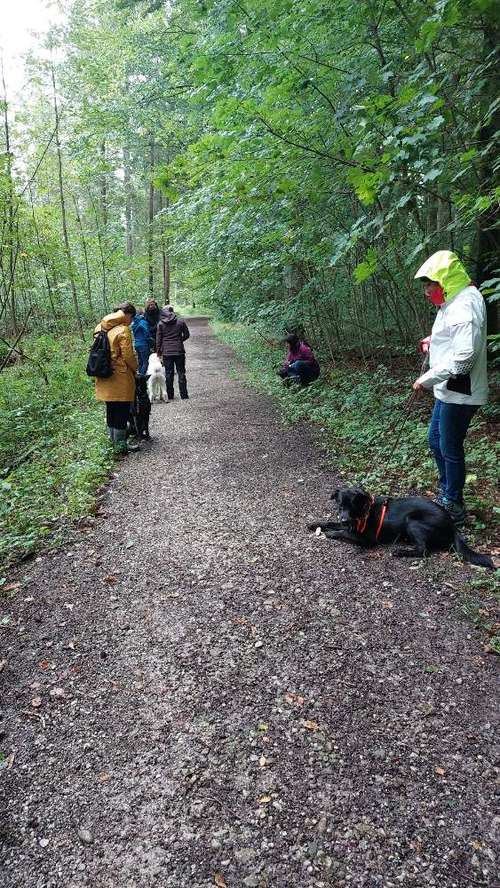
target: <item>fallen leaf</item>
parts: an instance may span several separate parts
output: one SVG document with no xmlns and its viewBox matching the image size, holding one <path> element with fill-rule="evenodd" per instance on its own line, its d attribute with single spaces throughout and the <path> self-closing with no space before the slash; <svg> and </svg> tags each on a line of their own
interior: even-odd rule
<svg viewBox="0 0 500 888">
<path fill-rule="evenodd" d="M 110 780 L 112 775 L 111 774 L 106 772 L 103 772 L 96 776 L 99 783 L 104 783 Z"/>
<path fill-rule="evenodd" d="M 302 706 L 304 703 L 304 699 L 302 696 L 291 693 L 284 695 L 287 702 L 292 705 Z"/>
<path fill-rule="evenodd" d="M 39 661 L 38 665 L 41 669 L 45 670 L 49 668 L 49 661 L 45 659 L 43 659 Z"/>
<path fill-rule="evenodd" d="M 66 697 L 66 694 L 64 689 L 60 687 L 55 687 L 50 690 L 49 694 L 52 698 L 57 699 L 61 699 Z"/>
<path fill-rule="evenodd" d="M 258 800 L 259 804 L 267 804 L 272 801 L 272 800 L 271 796 L 266 795 L 262 795 Z"/>
<path fill-rule="evenodd" d="M 16 583 L 11 583 L 2 587 L 2 593 L 7 592 L 14 591 L 22 586 L 20 582 L 14 582 Z"/>
<path fill-rule="evenodd" d="M 15 757 L 15 753 L 13 751 L 6 759 L 6 766 L 7 770 L 11 769 L 13 765 Z"/>
<path fill-rule="evenodd" d="M 267 760 L 265 756 L 263 754 L 259 759 L 259 764 L 261 768 L 264 768 L 267 762 Z"/>
<path fill-rule="evenodd" d="M 446 772 L 445 771 L 442 767 L 436 767 L 434 772 L 440 776 L 444 776 Z"/>
<path fill-rule="evenodd" d="M 264 732 L 268 730 L 268 725 L 264 723 L 260 723 L 262 724 L 259 724 L 259 730 Z"/>
<path fill-rule="evenodd" d="M 315 731 L 319 730 L 319 725 L 316 721 L 312 720 L 307 720 L 301 719 L 300 722 L 304 728 L 308 730 Z"/>
<path fill-rule="evenodd" d="M 214 877 L 214 881 L 215 885 L 219 888 L 227 888 L 227 884 L 225 880 L 223 875 L 220 873 L 215 873 Z"/>
<path fill-rule="evenodd" d="M 42 700 L 40 697 L 36 697 L 31 700 L 31 706 L 34 708 L 39 708 L 42 704 Z"/>
<path fill-rule="evenodd" d="M 118 581 L 117 577 L 113 575 L 109 575 L 103 578 L 103 582 L 104 582 L 109 585 L 113 585 L 117 583 Z"/>
<path fill-rule="evenodd" d="M 393 602 L 389 600 L 384 600 L 380 603 L 382 603 L 382 607 L 386 609 L 392 609 L 394 606 Z"/>
</svg>

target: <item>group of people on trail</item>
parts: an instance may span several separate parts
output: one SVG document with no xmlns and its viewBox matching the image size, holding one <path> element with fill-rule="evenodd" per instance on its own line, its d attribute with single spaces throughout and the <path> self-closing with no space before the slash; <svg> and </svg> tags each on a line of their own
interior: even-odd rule
<svg viewBox="0 0 500 888">
<path fill-rule="evenodd" d="M 121 303 L 112 313 L 105 316 L 95 329 L 94 335 L 105 332 L 109 344 L 110 372 L 105 376 L 95 374 L 95 391 L 96 399 L 106 404 L 106 422 L 110 438 L 120 452 L 137 451 L 138 446 L 127 441 L 131 410 L 135 397 L 137 380 L 147 378 L 150 354 L 156 354 L 164 366 L 167 397 L 169 401 L 174 399 L 174 370 L 177 369 L 180 399 L 188 400 L 184 342 L 191 336 L 184 320 L 178 318 L 172 306 L 159 307 L 155 300 L 148 300 L 144 310 L 139 310 L 130 302 Z"/>
<path fill-rule="evenodd" d="M 465 516 L 463 496 L 465 473 L 464 440 L 473 416 L 488 397 L 486 358 L 487 337 L 485 301 L 455 253 L 443 249 L 432 255 L 416 273 L 415 278 L 422 281 L 426 298 L 438 309 L 431 335 L 421 342 L 421 350 L 429 354 L 429 368 L 412 384 L 415 392 L 433 389 L 435 402 L 429 429 L 429 445 L 437 465 L 439 484 L 436 500 L 446 509 L 457 524 L 463 523 Z M 177 370 L 180 398 L 188 399 L 184 343 L 190 333 L 184 320 L 178 318 L 171 305 L 160 310 L 157 302 L 149 299 L 143 311 L 137 311 L 131 303 L 120 304 L 113 313 L 103 318 L 95 332 L 107 331 L 111 353 L 112 374 L 107 378 L 96 379 L 96 398 L 106 403 L 107 423 L 111 439 L 125 449 L 130 406 L 134 398 L 136 373 L 146 374 L 150 352 L 154 351 L 163 362 L 168 400 L 174 398 L 174 370 Z M 285 340 L 288 349 L 286 359 L 278 373 L 285 385 L 304 386 L 316 381 L 320 374 L 320 366 L 309 343 L 295 333 L 289 333 Z"/>
<path fill-rule="evenodd" d="M 423 281 L 425 297 L 438 309 L 430 336 L 421 341 L 420 348 L 429 356 L 429 368 L 412 384 L 415 392 L 433 389 L 435 401 L 428 434 L 429 445 L 437 466 L 439 482 L 436 501 L 446 509 L 457 524 L 463 524 L 466 515 L 463 496 L 466 474 L 465 467 L 464 440 L 474 414 L 488 400 L 487 359 L 487 331 L 485 303 L 482 294 L 474 284 L 457 255 L 451 251 L 441 250 L 432 255 L 416 273 L 415 279 Z M 288 352 L 284 365 L 278 372 L 285 385 L 307 385 L 319 377 L 320 367 L 309 344 L 294 333 L 286 337 Z"/>
</svg>

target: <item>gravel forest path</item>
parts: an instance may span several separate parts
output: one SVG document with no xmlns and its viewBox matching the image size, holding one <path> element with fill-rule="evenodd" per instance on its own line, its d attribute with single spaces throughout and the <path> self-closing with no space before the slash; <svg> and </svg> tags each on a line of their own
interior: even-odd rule
<svg viewBox="0 0 500 888">
<path fill-rule="evenodd" d="M 0 772 L 2 888 L 290 888 L 424 886 L 493 888 L 500 822 L 494 815 L 496 660 L 483 654 L 479 637 L 457 614 L 455 588 L 467 569 L 445 555 L 422 567 L 391 558 L 387 550 L 367 555 L 306 533 L 306 520 L 325 514 L 334 478 L 308 428 L 283 425 L 268 399 L 245 387 L 232 368 L 234 355 L 211 335 L 205 320 L 192 321 L 187 366 L 191 400 L 153 406 L 152 444 L 119 464 L 96 518 L 79 531 L 70 547 L 29 561 L 13 576 L 20 585 L 6 604 L 8 622 L 1 630 L 3 667 L 0 677 L 3 766 Z"/>
</svg>

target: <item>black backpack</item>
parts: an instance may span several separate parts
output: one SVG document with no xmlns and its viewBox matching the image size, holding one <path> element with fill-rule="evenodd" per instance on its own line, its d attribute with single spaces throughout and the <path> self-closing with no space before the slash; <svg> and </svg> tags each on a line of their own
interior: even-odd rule
<svg viewBox="0 0 500 888">
<path fill-rule="evenodd" d="M 94 341 L 90 351 L 86 369 L 87 376 L 101 378 L 109 378 L 112 374 L 111 350 L 108 336 L 106 332 L 101 330 L 94 337 Z"/>
</svg>

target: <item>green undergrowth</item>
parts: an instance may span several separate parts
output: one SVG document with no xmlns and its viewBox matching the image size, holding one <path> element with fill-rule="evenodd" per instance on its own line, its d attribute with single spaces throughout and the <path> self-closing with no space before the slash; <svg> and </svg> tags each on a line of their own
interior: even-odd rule
<svg viewBox="0 0 500 888">
<path fill-rule="evenodd" d="M 92 383 L 85 374 L 85 368 L 88 346 L 73 336 L 64 336 L 56 340 L 48 335 L 23 340 L 23 349 L 31 360 L 4 370 L 0 375 L 0 563 L 2 569 L 43 546 L 60 542 L 69 523 L 87 515 L 92 510 L 96 489 L 105 481 L 112 462 L 112 452 L 105 433 L 102 409 L 94 400 Z M 44 381 L 42 368 L 49 382 Z"/>
<path fill-rule="evenodd" d="M 214 320 L 212 326 L 216 335 L 232 347 L 245 366 L 247 380 L 253 387 L 272 396 L 285 419 L 292 422 L 309 421 L 318 425 L 322 443 L 338 474 L 347 481 L 363 485 L 372 492 L 397 494 L 428 493 L 436 489 L 435 467 L 427 446 L 427 427 L 432 407 L 431 396 L 424 396 L 414 403 L 407 417 L 405 408 L 413 380 L 418 376 L 420 363 L 417 355 L 413 371 L 407 364 L 396 373 L 374 360 L 369 366 L 355 358 L 339 358 L 334 365 L 322 362 L 323 371 L 321 379 L 306 388 L 284 388 L 276 372 L 284 361 L 284 346 L 267 341 L 252 327 L 240 324 L 225 324 Z M 468 470 L 466 495 L 468 506 L 473 512 L 474 530 L 491 530 L 494 524 L 497 475 L 498 447 L 490 430 L 491 416 L 489 411 L 482 411 L 475 419 L 467 440 L 467 458 Z"/>
<path fill-rule="evenodd" d="M 461 597 L 460 606 L 460 611 L 463 617 L 472 623 L 481 633 L 483 637 L 485 652 L 500 656 L 500 597 L 499 570 L 495 573 L 483 572 L 471 581 Z"/>
</svg>

